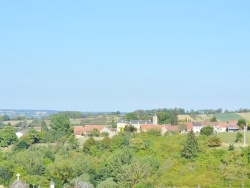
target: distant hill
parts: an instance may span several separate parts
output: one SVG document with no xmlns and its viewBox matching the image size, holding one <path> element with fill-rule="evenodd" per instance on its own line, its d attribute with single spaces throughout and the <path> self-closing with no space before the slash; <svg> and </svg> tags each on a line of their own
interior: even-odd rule
<svg viewBox="0 0 250 188">
<path fill-rule="evenodd" d="M 0 109 L 0 115 L 8 115 L 10 118 L 20 116 L 24 116 L 29 118 L 33 117 L 34 118 L 40 118 L 46 116 L 48 116 L 52 114 L 58 113 L 60 111 L 50 110 L 22 110 L 6 109 Z"/>
<path fill-rule="evenodd" d="M 226 121 L 231 120 L 238 120 L 242 118 L 241 116 L 235 113 L 221 113 L 219 114 L 215 114 L 215 116 L 218 120 L 226 122 Z"/>
</svg>

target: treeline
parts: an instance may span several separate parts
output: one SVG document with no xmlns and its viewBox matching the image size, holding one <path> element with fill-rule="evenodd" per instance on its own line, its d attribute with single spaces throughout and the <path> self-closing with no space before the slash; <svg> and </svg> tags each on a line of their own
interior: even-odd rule
<svg viewBox="0 0 250 188">
<path fill-rule="evenodd" d="M 129 113 L 128 112 L 125 116 L 125 120 L 127 121 L 132 120 L 151 120 L 152 122 L 153 117 L 154 113 L 155 115 L 155 112 L 158 117 L 158 124 L 168 124 L 177 125 L 178 123 L 178 117 L 177 117 L 180 113 L 181 109 L 169 109 L 164 108 L 164 109 L 146 110 L 137 110 L 133 112 Z"/>
<path fill-rule="evenodd" d="M 58 113 L 61 114 L 65 115 L 70 119 L 74 119 L 83 118 L 87 117 L 81 112 L 77 111 L 66 111 Z"/>
</svg>

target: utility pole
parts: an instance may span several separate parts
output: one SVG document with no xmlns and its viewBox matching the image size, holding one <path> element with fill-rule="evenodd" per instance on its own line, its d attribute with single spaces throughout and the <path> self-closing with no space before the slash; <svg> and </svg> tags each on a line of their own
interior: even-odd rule
<svg viewBox="0 0 250 188">
<path fill-rule="evenodd" d="M 244 148 L 246 145 L 246 126 L 244 126 Z"/>
</svg>

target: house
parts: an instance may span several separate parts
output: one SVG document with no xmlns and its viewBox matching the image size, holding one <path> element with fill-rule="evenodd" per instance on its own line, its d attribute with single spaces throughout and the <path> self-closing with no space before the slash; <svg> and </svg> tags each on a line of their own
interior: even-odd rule
<svg viewBox="0 0 250 188">
<path fill-rule="evenodd" d="M 201 129 L 203 126 L 201 122 L 192 122 L 192 126 L 194 134 L 195 133 L 199 133 Z"/>
<path fill-rule="evenodd" d="M 163 134 L 165 134 L 167 132 L 178 132 L 179 131 L 179 127 L 177 125 L 165 124 L 164 126 L 163 124 L 162 133 Z"/>
<path fill-rule="evenodd" d="M 178 132 L 179 131 L 179 127 L 176 125 L 172 125 L 168 124 L 166 125 L 165 126 L 167 131 L 170 132 Z"/>
<path fill-rule="evenodd" d="M 140 128 L 141 132 L 146 132 L 150 130 L 156 130 L 161 132 L 161 134 L 164 126 L 162 125 L 147 124 L 146 124 L 143 125 L 142 124 Z"/>
<path fill-rule="evenodd" d="M 83 135 L 87 135 L 87 136 L 92 132 L 96 130 L 96 131 L 100 133 L 100 131 L 105 127 L 102 125 L 85 125 L 83 131 L 82 135 L 83 133 Z"/>
<path fill-rule="evenodd" d="M 220 126 L 218 122 L 214 122 L 206 121 L 205 122 L 201 122 L 202 126 L 202 127 L 209 126 L 213 127 L 214 132 L 217 132 L 215 133 L 219 132 L 220 128 Z"/>
<path fill-rule="evenodd" d="M 102 134 L 103 133 L 107 133 L 109 137 L 113 137 L 116 133 L 116 128 L 114 131 L 114 129 L 106 128 L 108 127 L 103 127 L 103 129 L 101 129 L 100 133 Z"/>
<path fill-rule="evenodd" d="M 192 123 L 190 122 L 186 122 L 187 132 L 191 132 L 193 128 L 192 125 Z"/>
<path fill-rule="evenodd" d="M 219 122 L 220 128 L 218 132 L 226 132 L 227 128 L 227 123 L 225 122 Z"/>
<path fill-rule="evenodd" d="M 236 124 L 227 124 L 227 128 L 226 128 L 228 132 L 234 132 L 239 130 L 239 126 Z"/>
<path fill-rule="evenodd" d="M 117 125 L 117 132 L 120 132 L 124 130 L 122 129 L 124 129 L 126 125 L 133 126 L 137 129 L 138 133 L 139 131 L 140 133 L 141 125 L 158 125 L 158 118 L 156 114 L 156 110 L 155 113 L 153 116 L 153 122 L 150 120 L 133 120 L 127 121 L 123 119 L 118 120 Z"/>
<path fill-rule="evenodd" d="M 83 136 L 82 135 L 84 130 L 84 126 L 74 126 L 74 133 L 76 138 Z"/>
<path fill-rule="evenodd" d="M 103 125 L 86 125 L 84 126 L 74 126 L 74 133 L 76 137 L 76 138 L 80 137 L 84 135 L 89 135 L 92 131 L 96 130 L 97 132 L 102 133 L 106 132 L 111 137 L 115 135 L 116 134 L 116 130 L 115 132 L 113 128 L 113 130 Z"/>
<path fill-rule="evenodd" d="M 119 121 L 118 119 L 117 126 L 117 132 L 120 132 L 124 130 L 122 129 L 124 129 L 126 125 L 131 125 L 135 127 L 139 132 L 141 125 L 143 125 L 147 124 L 152 125 L 152 122 L 149 120 L 134 120 L 126 121 L 122 119 L 120 119 Z"/>
</svg>

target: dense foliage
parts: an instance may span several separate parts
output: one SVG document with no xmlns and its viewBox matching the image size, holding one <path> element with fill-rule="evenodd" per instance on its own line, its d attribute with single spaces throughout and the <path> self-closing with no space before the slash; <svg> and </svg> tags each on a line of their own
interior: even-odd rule
<svg viewBox="0 0 250 188">
<path fill-rule="evenodd" d="M 16 179 L 16 173 L 20 172 L 22 181 L 26 181 L 30 185 L 35 184 L 43 187 L 47 187 L 51 178 L 56 183 L 56 187 L 73 187 L 77 185 L 84 184 L 90 187 L 115 187 L 119 188 L 130 187 L 140 188 L 163 187 L 195 187 L 199 186 L 204 187 L 240 187 L 243 182 L 246 187 L 250 186 L 249 176 L 250 172 L 250 147 L 245 148 L 240 151 L 232 149 L 221 149 L 207 146 L 211 143 L 219 143 L 216 137 L 197 136 L 192 132 L 188 134 L 177 134 L 161 136 L 155 131 L 150 131 L 147 133 L 138 134 L 134 132 L 125 132 L 110 139 L 107 137 L 100 141 L 96 140 L 91 137 L 82 145 L 75 144 L 75 139 L 68 134 L 67 140 L 63 142 L 59 141 L 52 144 L 37 144 L 43 136 L 33 130 L 19 142 L 19 148 L 4 152 L 0 152 L 0 184 L 9 185 Z M 28 142 L 29 146 L 25 146 Z"/>
</svg>

